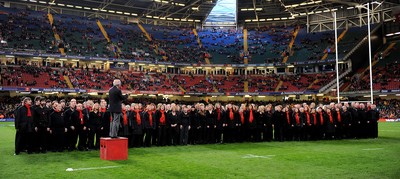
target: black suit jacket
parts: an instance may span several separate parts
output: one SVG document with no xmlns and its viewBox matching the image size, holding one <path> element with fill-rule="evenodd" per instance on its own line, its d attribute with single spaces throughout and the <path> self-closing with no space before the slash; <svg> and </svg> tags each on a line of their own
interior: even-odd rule
<svg viewBox="0 0 400 179">
<path fill-rule="evenodd" d="M 127 97 L 128 96 L 123 96 L 121 90 L 115 86 L 113 86 L 109 91 L 109 101 L 110 105 L 109 110 L 111 113 L 121 113 L 122 111 L 122 106 L 121 108 L 122 101 L 126 99 Z"/>
<path fill-rule="evenodd" d="M 31 117 L 28 117 L 27 114 L 28 109 L 24 106 L 20 106 L 16 111 L 15 117 L 16 115 L 15 122 L 15 128 L 19 130 L 21 132 L 33 132 L 35 127 L 34 125 L 33 116 L 33 111 L 31 107 Z"/>
</svg>

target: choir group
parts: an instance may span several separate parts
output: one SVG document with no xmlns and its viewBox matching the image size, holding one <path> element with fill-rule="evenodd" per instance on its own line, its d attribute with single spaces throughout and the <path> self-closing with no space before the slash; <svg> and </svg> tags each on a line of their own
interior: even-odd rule
<svg viewBox="0 0 400 179">
<path fill-rule="evenodd" d="M 178 104 L 148 104 L 134 103 L 129 105 L 123 104 L 118 136 L 129 138 L 129 147 L 149 147 L 154 146 L 208 144 L 242 142 L 282 141 L 330 140 L 335 139 L 378 138 L 378 125 L 379 113 L 374 104 L 354 102 L 350 104 L 345 102 L 341 104 L 331 103 L 327 105 L 313 103 L 274 105 L 240 104 L 236 105 L 229 103 L 225 105 L 218 103 L 212 104 L 196 103 L 192 105 Z M 99 103 L 89 100 L 79 104 L 74 98 L 68 102 L 64 100 L 56 101 L 50 101 L 42 97 L 36 97 L 33 102 L 29 97 L 25 97 L 15 111 L 15 126 L 16 130 L 15 153 L 17 155 L 24 150 L 28 153 L 52 151 L 95 150 L 99 149 L 100 138 L 109 136 L 111 116 L 106 100 L 102 99 Z"/>
</svg>

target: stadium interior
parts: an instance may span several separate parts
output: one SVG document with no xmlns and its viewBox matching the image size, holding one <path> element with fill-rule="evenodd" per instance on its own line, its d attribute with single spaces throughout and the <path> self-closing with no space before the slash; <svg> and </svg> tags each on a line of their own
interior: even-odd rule
<svg viewBox="0 0 400 179">
<path fill-rule="evenodd" d="M 248 178 L 400 178 L 400 39 L 400 0 L 0 0 L 0 178 Z"/>
<path fill-rule="evenodd" d="M 246 99 L 276 101 L 291 99 L 296 100 L 335 100 L 337 90 L 336 79 L 336 70 L 339 76 L 340 96 L 343 100 L 369 100 L 370 95 L 368 27 L 367 1 L 359 0 L 325 0 L 321 1 L 287 0 L 220 1 L 214 0 L 177 0 L 173 1 L 161 0 L 106 0 L 102 1 L 84 0 L 61 0 L 41 1 L 31 0 L 2 1 L 0 7 L 0 28 L 1 96 L 45 95 L 72 96 L 88 94 L 97 97 L 105 97 L 114 77 L 122 80 L 124 92 L 130 94 L 131 98 L 146 98 L 192 100 L 206 99 L 225 100 L 242 100 Z M 400 42 L 399 3 L 394 0 L 370 2 L 370 19 L 372 66 L 372 82 L 374 97 L 393 99 L 399 99 L 400 82 L 399 59 Z M 334 13 L 337 21 L 337 38 L 335 40 Z M 336 68 L 336 40 L 338 48 L 338 65 Z"/>
</svg>

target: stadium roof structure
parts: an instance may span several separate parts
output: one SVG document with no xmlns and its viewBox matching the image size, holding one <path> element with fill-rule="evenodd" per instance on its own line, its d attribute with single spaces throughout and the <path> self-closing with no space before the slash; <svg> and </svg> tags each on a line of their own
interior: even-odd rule
<svg viewBox="0 0 400 179">
<path fill-rule="evenodd" d="M 59 6 L 61 5 L 66 7 L 77 8 L 88 7 L 92 10 L 103 12 L 108 12 L 117 13 L 122 15 L 127 14 L 133 14 L 139 18 L 143 18 L 172 19 L 187 19 L 198 20 L 194 22 L 204 22 L 214 7 L 220 0 L 18 0 L 9 2 L 23 2 L 28 3 Z M 327 12 L 333 9 L 348 8 L 354 8 L 358 6 L 373 1 L 369 0 L 236 0 L 237 4 L 237 23 L 240 24 L 246 22 L 250 22 L 261 19 L 286 20 L 306 18 L 306 15 L 316 12 Z M 395 6 L 400 4 L 398 0 L 388 0 L 382 1 L 378 1 Z"/>
</svg>

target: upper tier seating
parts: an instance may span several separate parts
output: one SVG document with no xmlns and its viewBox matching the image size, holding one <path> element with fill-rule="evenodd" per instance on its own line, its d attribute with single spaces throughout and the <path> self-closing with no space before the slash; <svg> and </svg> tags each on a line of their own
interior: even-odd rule
<svg viewBox="0 0 400 179">
<path fill-rule="evenodd" d="M 38 11 L 22 10 L 0 7 L 0 39 L 4 40 L 8 43 L 0 45 L 0 48 L 21 49 L 29 49 L 45 51 L 48 53 L 53 53 L 58 51 L 58 47 L 55 47 L 55 40 L 52 33 L 51 26 L 48 21 L 46 13 Z"/>
<path fill-rule="evenodd" d="M 248 36 L 249 52 L 251 56 L 249 63 L 269 63 L 282 62 L 284 56 L 289 55 L 288 50 L 289 44 L 293 36 L 294 31 L 294 27 L 278 26 L 270 27 L 266 26 L 266 27 L 251 29 L 248 32 Z"/>
<path fill-rule="evenodd" d="M 138 60 L 201 63 L 206 63 L 205 58 L 209 58 L 210 62 L 216 64 L 222 64 L 243 63 L 244 52 L 243 41 L 243 31 L 232 28 L 213 28 L 197 29 L 202 46 L 199 45 L 193 31 L 193 27 L 179 27 L 148 25 L 142 25 L 151 37 L 152 41 L 148 40 L 136 24 L 112 20 L 99 19 L 110 38 L 109 43 L 96 23 L 96 19 L 78 16 L 61 14 L 53 14 L 54 22 L 54 27 L 51 27 L 45 12 L 4 8 L 0 8 L 0 38 L 8 41 L 7 45 L 1 44 L 0 48 L 42 50 L 51 53 L 58 53 L 58 47 L 64 47 L 67 55 L 89 56 L 96 57 L 134 59 Z M 300 29 L 291 51 L 288 50 L 290 41 L 294 38 L 295 27 L 291 26 L 266 26 L 248 29 L 248 62 L 253 64 L 282 62 L 285 57 L 289 57 L 287 63 L 321 59 L 325 52 L 329 52 L 328 59 L 334 58 L 334 50 L 330 48 L 334 45 L 333 31 L 307 34 L 305 28 Z M 367 34 L 366 27 L 355 27 L 349 29 L 344 37 L 339 43 L 339 57 L 343 57 Z M 57 42 L 54 38 L 53 28 L 60 36 L 63 41 Z M 338 30 L 338 35 L 344 30 Z"/>
</svg>

